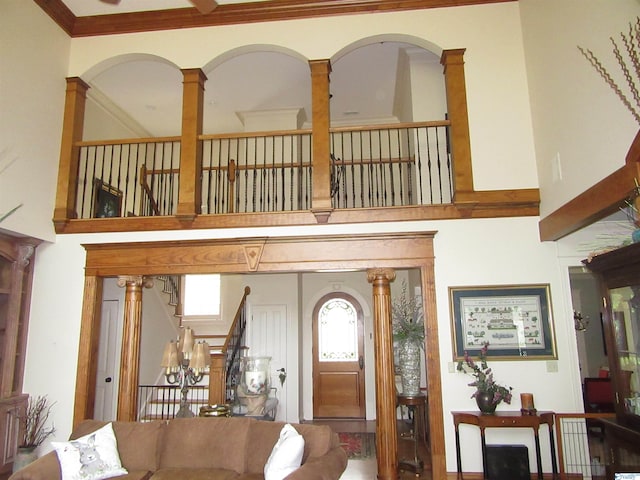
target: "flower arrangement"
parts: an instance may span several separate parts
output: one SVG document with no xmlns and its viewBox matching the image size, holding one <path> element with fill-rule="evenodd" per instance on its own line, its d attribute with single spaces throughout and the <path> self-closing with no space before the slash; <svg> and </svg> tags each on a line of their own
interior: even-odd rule
<svg viewBox="0 0 640 480">
<path fill-rule="evenodd" d="M 46 396 L 39 396 L 35 398 L 29 397 L 27 405 L 17 413 L 17 416 L 20 427 L 21 435 L 18 446 L 22 448 L 35 448 L 42 444 L 48 437 L 54 433 L 55 427 L 46 427 L 53 404 L 50 404 Z"/>
<path fill-rule="evenodd" d="M 508 404 L 511 404 L 512 394 L 511 395 L 512 387 L 505 387 L 495 382 L 494 376 L 491 368 L 488 367 L 487 360 L 487 356 L 489 343 L 485 342 L 479 353 L 479 364 L 472 359 L 465 350 L 464 359 L 458 362 L 457 371 L 471 374 L 476 379 L 467 385 L 477 388 L 470 398 L 475 398 L 481 393 L 487 393 L 492 395 L 493 403 L 496 405 L 503 401 Z"/>
<path fill-rule="evenodd" d="M 407 293 L 407 283 L 403 282 L 400 296 L 396 298 L 392 301 L 392 318 L 393 336 L 394 340 L 402 343 L 407 342 L 414 343 L 422 347 L 424 346 L 425 333 L 424 326 L 424 316 L 421 302 L 414 297 L 410 297 Z"/>
</svg>

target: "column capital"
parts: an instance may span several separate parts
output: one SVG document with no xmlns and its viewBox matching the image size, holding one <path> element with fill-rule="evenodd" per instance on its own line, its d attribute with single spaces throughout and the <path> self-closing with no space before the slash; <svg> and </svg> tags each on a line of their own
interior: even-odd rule
<svg viewBox="0 0 640 480">
<path fill-rule="evenodd" d="M 369 283 L 372 283 L 376 278 L 383 277 L 389 282 L 395 281 L 396 275 L 395 270 L 391 268 L 374 268 L 367 270 L 367 279 Z"/>
<path fill-rule="evenodd" d="M 149 276 L 137 275 L 123 275 L 119 276 L 118 275 L 117 284 L 119 287 L 132 286 L 142 288 L 152 288 L 154 284 L 154 278 Z"/>
</svg>

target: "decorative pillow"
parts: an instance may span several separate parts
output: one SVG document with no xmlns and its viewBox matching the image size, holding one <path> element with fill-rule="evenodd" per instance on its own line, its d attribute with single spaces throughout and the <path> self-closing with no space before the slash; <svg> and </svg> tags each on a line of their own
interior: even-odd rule
<svg viewBox="0 0 640 480">
<path fill-rule="evenodd" d="M 57 454 L 62 474 L 62 480 L 99 480 L 127 474 L 127 470 L 122 467 L 117 448 L 117 444 L 112 425 L 108 424 L 94 432 L 69 442 L 51 442 Z"/>
<path fill-rule="evenodd" d="M 265 480 L 281 480 L 301 466 L 305 442 L 303 437 L 296 430 L 291 424 L 285 424 L 281 430 L 279 438 L 274 447 L 268 459 L 264 469 L 264 474 Z"/>
</svg>

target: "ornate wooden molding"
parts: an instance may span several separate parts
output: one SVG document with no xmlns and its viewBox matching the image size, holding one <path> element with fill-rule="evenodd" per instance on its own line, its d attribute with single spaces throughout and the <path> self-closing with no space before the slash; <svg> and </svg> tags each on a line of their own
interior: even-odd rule
<svg viewBox="0 0 640 480">
<path fill-rule="evenodd" d="M 510 2 L 518 0 L 337 0 L 321 0 L 310 2 L 306 0 L 281 0 L 270 2 L 258 2 L 220 5 L 210 13 L 203 15 L 195 8 L 189 8 L 143 12 L 76 17 L 61 0 L 34 0 L 70 37 L 78 37 L 176 29 L 287 20 L 340 15 L 411 10 Z"/>
</svg>

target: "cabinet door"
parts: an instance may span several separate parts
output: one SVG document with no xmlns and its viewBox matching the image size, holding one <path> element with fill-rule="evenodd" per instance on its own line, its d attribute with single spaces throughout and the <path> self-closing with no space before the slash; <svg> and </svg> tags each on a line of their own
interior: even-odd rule
<svg viewBox="0 0 640 480">
<path fill-rule="evenodd" d="M 636 417 L 640 420 L 640 365 L 639 361 L 640 347 L 640 284 L 610 289 L 609 295 L 610 308 L 608 312 L 610 341 L 613 345 L 612 358 L 614 365 L 613 378 L 616 394 L 617 410 L 622 416 L 630 417 L 632 423 Z"/>
</svg>

